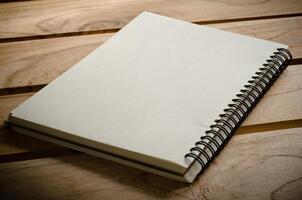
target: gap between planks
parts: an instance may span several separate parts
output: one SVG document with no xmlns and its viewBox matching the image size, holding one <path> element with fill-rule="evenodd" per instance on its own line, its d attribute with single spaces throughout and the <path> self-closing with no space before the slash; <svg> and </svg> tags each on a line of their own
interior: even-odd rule
<svg viewBox="0 0 302 200">
<path fill-rule="evenodd" d="M 105 30 L 114 30 L 122 27 L 143 11 L 148 11 L 171 17 L 188 21 L 205 23 L 226 22 L 238 19 L 242 20 L 271 18 L 269 16 L 280 17 L 300 15 L 302 8 L 302 2 L 299 0 L 291 0 L 287 1 L 279 0 L 261 1 L 257 0 L 237 1 L 233 2 L 223 1 L 180 0 L 176 1 L 151 0 L 147 1 L 131 0 L 126 1 L 114 0 L 109 1 L 103 0 L 79 0 L 75 1 L 65 0 L 53 0 L 51 1 L 31 1 L 8 3 L 0 4 L 1 15 L 0 38 L 7 38 L 43 35 L 54 35 L 58 34 Z"/>
<path fill-rule="evenodd" d="M 108 40 L 113 34 L 109 33 L 101 34 L 81 36 L 57 38 L 41 40 L 27 41 L 7 43 L 0 44 L 0 70 L 0 89 L 9 88 L 6 90 L 2 90 L 1 94 L 18 93 L 36 91 L 43 85 L 47 84 L 79 61 L 104 42 Z M 277 42 L 287 44 L 293 55 L 294 59 L 293 64 L 299 64 L 302 60 L 302 37 L 299 36 L 302 34 L 302 17 L 294 17 L 290 18 L 271 19 L 253 21 L 235 22 L 209 25 L 210 27 L 223 30 Z M 34 87 L 38 84 L 38 88 Z M 24 86 L 31 86 L 27 88 Z"/>
<path fill-rule="evenodd" d="M 293 17 L 291 17 L 287 19 L 281 18 L 277 20 L 276 19 L 268 20 L 256 20 L 252 22 L 245 22 L 217 24 L 210 25 L 215 27 L 216 28 L 221 28 L 230 31 L 237 32 L 245 34 L 251 34 L 252 36 L 256 36 L 256 37 L 260 35 L 260 38 L 268 39 L 272 39 L 270 37 L 275 41 L 276 37 L 278 42 L 280 38 L 276 36 L 271 36 L 266 32 L 269 30 L 270 32 L 274 32 L 274 30 L 279 30 L 275 28 L 271 29 L 270 28 L 268 30 L 264 28 L 262 27 L 267 27 L 267 24 L 263 23 L 262 25 L 262 22 L 266 22 L 271 21 L 278 25 L 281 25 L 281 30 L 283 26 L 284 30 L 289 28 L 290 27 L 290 30 L 285 33 L 282 33 L 281 35 L 290 35 L 288 38 L 289 38 L 288 42 L 290 43 L 292 39 L 293 40 L 297 41 L 292 45 L 295 49 L 295 51 L 300 52 L 300 49 L 296 50 L 299 45 L 299 40 L 296 40 L 292 38 L 297 38 L 297 34 L 296 30 L 300 31 L 299 26 L 300 22 L 299 21 L 297 28 L 296 26 L 284 26 L 284 24 L 288 23 L 285 21 L 290 21 L 297 18 Z M 33 141 L 31 137 L 29 140 L 27 136 L 27 138 L 22 141 L 25 143 L 28 141 L 32 141 L 30 142 L 28 142 L 28 145 L 23 146 L 19 144 L 17 144 L 11 141 L 9 141 L 11 146 L 6 147 L 8 148 L 12 148 L 12 150 L 16 152 L 10 155 L 4 155 L 2 158 L 7 161 L 10 161 L 27 159 L 43 157 L 47 157 L 49 155 L 53 156 L 57 155 L 61 155 L 58 153 L 54 155 L 51 155 L 51 151 L 52 152 L 57 148 L 61 148 L 57 146 L 49 148 L 48 145 L 50 145 L 49 143 L 45 143 L 41 144 L 43 142 L 38 140 Z M 99 41 L 95 43 L 96 40 L 91 40 L 94 42 L 88 42 L 89 47 L 83 55 L 83 53 L 75 54 L 79 57 L 76 58 L 71 58 L 74 60 L 71 60 L 68 67 L 73 65 L 73 61 L 74 62 L 82 56 L 84 56 L 89 53 L 89 51 L 93 49 L 99 45 Z M 40 143 L 41 145 L 37 148 L 31 149 L 31 145 L 35 143 Z M 43 52 L 42 56 L 49 55 L 53 58 L 55 56 L 48 52 L 47 53 Z M 272 124 L 268 123 L 266 123 L 266 127 L 270 129 L 271 127 L 272 129 Z M 52 78 L 53 78 L 63 72 L 64 70 L 56 73 Z M 88 44 L 86 43 L 82 44 L 80 44 L 80 49 L 82 45 L 86 46 Z M 250 29 L 249 26 L 246 26 L 246 23 L 251 23 Z M 38 91 L 40 86 L 44 86 L 42 85 L 38 85 L 36 89 Z M 292 105 L 296 105 L 300 106 L 298 101 L 298 103 L 290 104 Z M 11 139 L 17 139 L 9 135 L 10 140 Z M 37 40 L 35 41 L 29 41 L 30 43 L 33 42 L 41 42 Z M 17 135 L 16 138 L 20 137 L 20 135 L 16 134 L 11 134 L 13 135 Z M 281 37 L 281 42 L 283 42 L 284 37 Z M 251 30 L 252 26 L 253 27 L 257 30 Z M 22 59 L 26 60 L 27 58 L 28 57 L 23 57 Z M 300 100 L 296 98 L 295 98 L 291 100 Z M 33 86 L 29 86 L 35 88 L 36 87 L 34 84 Z M 110 37 L 110 34 L 101 34 L 104 35 L 109 35 Z M 71 49 L 78 48 L 76 47 L 72 47 Z M 280 36 L 280 32 L 276 34 Z M 27 41 L 23 41 L 25 42 L 21 42 L 21 45 L 22 44 Z M 80 37 L 75 37 L 76 40 Z M 58 53 L 62 52 L 61 49 Z M 230 27 L 229 24 L 233 24 Z M 91 35 L 93 37 L 97 35 Z M 11 97 L 15 95 L 13 95 L 12 95 L 8 97 Z M 90 37 L 88 36 L 82 36 L 85 37 Z M 63 38 L 57 38 L 60 39 L 65 39 Z M 14 44 L 18 44 L 18 42 L 17 42 Z M 255 109 L 259 107 L 258 105 Z M 299 17 L 298 17 L 299 20 L 301 18 Z M 25 94 L 26 99 L 27 95 Z M 293 24 L 292 22 L 289 24 Z M 32 58 L 31 56 L 28 58 Z M 283 91 L 283 93 L 285 92 L 287 91 Z M 261 30 L 258 32 L 256 31 Z M 6 43 L 1 44 L 2 45 Z"/>
<path fill-rule="evenodd" d="M 5 43 L 22 41 L 39 40 L 44 39 L 48 39 L 64 37 L 79 36 L 88 35 L 101 34 L 110 33 L 114 33 L 118 32 L 121 28 L 115 28 L 113 29 L 109 29 L 95 30 L 87 31 L 69 32 L 52 34 L 38 35 L 26 36 L 20 37 L 4 38 L 0 38 L 0 43 Z M 292 14 L 274 15 L 264 16 L 252 17 L 248 17 L 232 19 L 226 19 L 207 21 L 200 21 L 190 22 L 192 23 L 200 25 L 206 25 L 217 24 L 234 22 L 251 21 L 257 20 L 274 19 L 296 17 L 302 16 L 302 13 L 294 13 Z"/>
<path fill-rule="evenodd" d="M 302 151 L 302 128 L 268 132 L 259 134 L 234 136 L 222 151 L 202 174 L 191 185 L 177 182 L 132 168 L 84 154 L 6 163 L 0 164 L 0 191 L 4 199 L 89 199 L 189 199 L 223 199 L 227 200 L 240 199 L 272 199 L 276 200 L 289 199 L 301 199 L 302 167 L 301 155 Z"/>
</svg>

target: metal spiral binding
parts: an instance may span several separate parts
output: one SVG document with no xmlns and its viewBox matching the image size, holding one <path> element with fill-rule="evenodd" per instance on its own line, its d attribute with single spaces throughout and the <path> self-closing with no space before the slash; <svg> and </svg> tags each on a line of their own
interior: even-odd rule
<svg viewBox="0 0 302 200">
<path fill-rule="evenodd" d="M 215 120 L 215 124 L 211 125 L 209 130 L 205 131 L 206 135 L 201 137 L 199 141 L 196 142 L 194 147 L 191 148 L 189 153 L 185 155 L 185 159 L 191 157 L 201 165 L 201 173 L 206 168 L 213 159 L 221 150 L 240 126 L 249 113 L 255 106 L 288 65 L 292 58 L 290 51 L 284 48 L 278 48 L 262 67 L 255 73 L 256 75 L 252 77 L 240 92 L 232 101 L 233 103 L 229 104 L 228 108 L 224 109 L 224 113 L 219 115 L 219 119 Z"/>
</svg>

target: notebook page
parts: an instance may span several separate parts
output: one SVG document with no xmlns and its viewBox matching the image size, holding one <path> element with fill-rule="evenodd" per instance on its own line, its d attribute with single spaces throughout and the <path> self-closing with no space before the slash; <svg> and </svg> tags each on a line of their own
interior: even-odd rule
<svg viewBox="0 0 302 200">
<path fill-rule="evenodd" d="M 218 116 L 255 72 L 277 48 L 287 46 L 280 44 L 261 40 L 226 32 L 165 17 L 150 13 L 144 12 L 137 17 L 108 41 L 23 104 L 16 108 L 13 112 L 13 116 L 53 128 L 94 141 L 174 163 L 180 166 L 185 170 L 188 165 L 184 160 L 184 156 Z"/>
</svg>

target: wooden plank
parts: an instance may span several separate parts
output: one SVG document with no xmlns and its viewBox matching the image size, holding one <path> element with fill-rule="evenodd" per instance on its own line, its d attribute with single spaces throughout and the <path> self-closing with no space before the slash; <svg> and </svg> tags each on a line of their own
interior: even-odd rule
<svg viewBox="0 0 302 200">
<path fill-rule="evenodd" d="M 112 34 L 99 34 L 97 35 L 59 38 L 51 39 L 28 41 L 12 43 L 4 43 L 0 44 L 1 51 L 0 52 L 0 88 L 14 87 L 18 87 L 34 85 L 46 84 L 68 69 L 88 54 L 102 43 L 112 36 Z"/>
<path fill-rule="evenodd" d="M 62 157 L 41 159 L 1 164 L 0 169 L 0 186 L 1 197 L 5 199 L 128 199 L 243 199 L 272 199 L 276 200 L 289 199 L 300 199 L 302 195 L 302 128 L 256 134 L 240 135 L 234 137 L 204 173 L 194 182 L 190 185 L 176 182 L 108 161 L 85 155 L 68 156 Z"/>
<path fill-rule="evenodd" d="M 149 11 L 176 18 L 194 22 L 199 22 L 228 21 L 232 20 L 258 18 L 270 16 L 283 16 L 297 14 L 301 14 L 302 4 L 301 0 L 293 0 L 287 1 L 279 0 L 263 1 L 253 0 L 232 2 L 224 1 L 210 1 L 188 0 L 169 1 L 157 0 L 150 0 L 146 1 L 132 0 L 125 1 L 115 0 L 110 1 L 102 0 L 79 0 L 75 1 L 61 0 L 54 0 L 50 1 L 23 1 L 11 3 L 4 3 L 0 5 L 1 17 L 0 38 L 22 37 L 27 36 L 46 35 L 66 33 L 87 32 L 87 31 L 115 29 L 122 27 L 142 11 Z"/>
<path fill-rule="evenodd" d="M 302 83 L 301 79 L 302 71 L 302 65 L 297 65 L 288 67 L 268 92 L 248 117 L 238 131 L 237 134 L 247 133 L 266 130 L 282 129 L 296 127 L 302 127 Z M 14 133 L 8 129 L 0 129 L 0 163 L 2 154 L 2 161 L 13 160 L 13 154 L 29 153 L 33 156 L 41 156 L 40 150 L 43 150 L 44 154 L 42 155 L 47 155 L 46 150 L 51 149 L 48 153 L 52 155 L 52 153 L 54 146 L 47 143 Z M 0 121 L 2 122 L 13 108 L 20 104 L 32 95 L 34 93 L 30 93 L 26 94 L 0 96 Z M 7 155 L 11 155 L 11 158 L 7 159 Z"/>
<path fill-rule="evenodd" d="M 284 128 L 297 127 L 302 127 L 302 78 L 302 65 L 292 65 L 287 68 L 263 98 L 253 110 L 249 115 L 242 125 L 238 132 L 240 133 L 244 133 L 267 130 L 272 130 Z"/>
<path fill-rule="evenodd" d="M 0 44 L 0 89 L 47 84 L 63 72 L 68 69 L 84 57 L 90 52 L 112 36 L 112 34 L 97 34 L 95 35 L 68 37 L 48 39 L 7 43 Z M 209 26 L 216 28 L 247 35 L 282 43 L 289 45 L 294 58 L 302 58 L 302 37 L 298 37 L 302 34 L 302 17 L 292 17 L 290 18 L 236 22 L 232 23 L 214 24 Z"/>
</svg>

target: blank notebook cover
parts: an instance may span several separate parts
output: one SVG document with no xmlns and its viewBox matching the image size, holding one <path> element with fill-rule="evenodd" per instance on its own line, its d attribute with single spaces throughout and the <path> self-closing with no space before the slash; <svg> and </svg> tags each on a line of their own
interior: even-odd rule
<svg viewBox="0 0 302 200">
<path fill-rule="evenodd" d="M 201 26 L 147 12 L 143 12 L 110 39 L 48 85 L 11 112 L 8 121 L 16 131 L 138 168 L 181 181 L 190 182 L 206 167 L 238 127 L 247 114 L 284 69 L 290 58 L 286 45 L 271 42 Z"/>
</svg>

